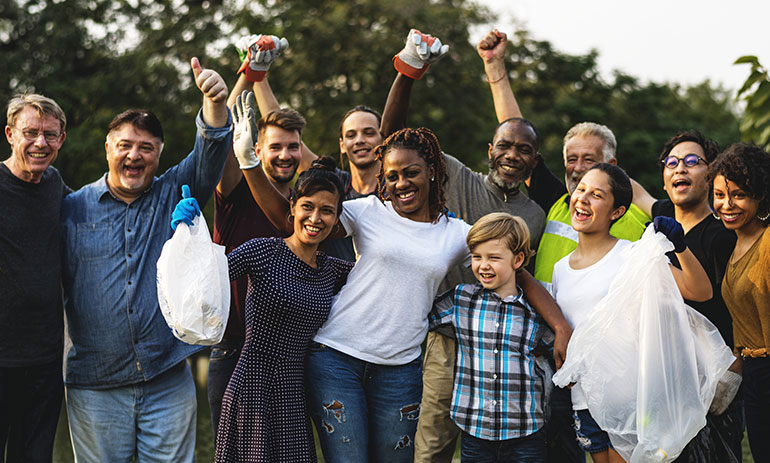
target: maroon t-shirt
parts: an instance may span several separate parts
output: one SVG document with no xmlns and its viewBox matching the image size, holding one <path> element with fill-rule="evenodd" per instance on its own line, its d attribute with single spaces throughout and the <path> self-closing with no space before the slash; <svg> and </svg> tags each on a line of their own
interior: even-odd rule
<svg viewBox="0 0 770 463">
<path fill-rule="evenodd" d="M 239 183 L 227 197 L 223 197 L 219 191 L 215 191 L 215 207 L 213 241 L 225 247 L 227 254 L 242 244 L 254 238 L 273 237 L 285 237 L 289 235 L 285 232 L 276 229 L 255 201 L 243 176 Z M 245 336 L 244 320 L 245 300 L 249 277 L 245 276 L 231 282 L 231 302 L 229 318 L 224 337 L 235 340 L 242 340 Z"/>
</svg>

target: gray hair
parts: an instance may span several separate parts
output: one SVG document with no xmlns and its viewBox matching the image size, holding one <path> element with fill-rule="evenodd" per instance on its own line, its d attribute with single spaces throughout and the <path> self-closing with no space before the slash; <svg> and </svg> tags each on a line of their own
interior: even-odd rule
<svg viewBox="0 0 770 463">
<path fill-rule="evenodd" d="M 613 133 L 607 126 L 591 122 L 581 122 L 570 128 L 564 138 L 563 143 L 563 154 L 566 159 L 566 146 L 569 140 L 575 137 L 582 137 L 593 136 L 599 138 L 605 143 L 602 151 L 604 157 L 603 162 L 608 162 L 615 158 L 617 144 L 616 139 Z"/>
<path fill-rule="evenodd" d="M 33 107 L 41 118 L 46 115 L 55 117 L 59 121 L 62 133 L 66 128 L 66 117 L 63 110 L 54 100 L 39 94 L 29 93 L 15 95 L 9 102 L 7 109 L 7 126 L 15 126 L 18 115 L 27 107 Z"/>
</svg>

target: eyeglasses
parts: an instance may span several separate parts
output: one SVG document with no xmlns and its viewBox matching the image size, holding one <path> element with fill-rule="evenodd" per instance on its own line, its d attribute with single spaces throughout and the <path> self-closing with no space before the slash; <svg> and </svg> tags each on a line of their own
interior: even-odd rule
<svg viewBox="0 0 770 463">
<path fill-rule="evenodd" d="M 678 166 L 680 161 L 683 162 L 686 167 L 694 167 L 700 162 L 707 164 L 706 160 L 699 156 L 691 153 L 686 155 L 682 158 L 677 157 L 672 155 L 668 156 L 663 160 L 661 162 L 666 168 L 673 169 Z"/>
<path fill-rule="evenodd" d="M 20 130 L 25 139 L 29 141 L 35 141 L 40 137 L 41 132 L 34 130 Z M 45 140 L 50 143 L 58 141 L 58 140 L 62 133 L 46 131 L 42 133 Z"/>
</svg>

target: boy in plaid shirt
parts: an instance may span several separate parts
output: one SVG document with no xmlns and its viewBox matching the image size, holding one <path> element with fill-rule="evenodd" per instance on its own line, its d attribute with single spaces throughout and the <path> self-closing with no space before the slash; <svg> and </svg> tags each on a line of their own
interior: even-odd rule
<svg viewBox="0 0 770 463">
<path fill-rule="evenodd" d="M 534 349 L 549 330 L 544 321 L 528 303 L 516 281 L 516 271 L 525 265 L 534 253 L 529 246 L 529 231 L 523 219 L 504 213 L 491 213 L 479 219 L 468 233 L 466 240 L 472 256 L 472 270 L 479 283 L 461 284 L 437 298 L 430 316 L 431 329 L 444 324 L 453 324 L 458 346 L 453 393 L 450 416 L 462 431 L 461 452 L 462 462 L 541 462 L 546 460 L 545 416 L 543 406 L 547 378 L 545 373 L 535 362 Z"/>
</svg>

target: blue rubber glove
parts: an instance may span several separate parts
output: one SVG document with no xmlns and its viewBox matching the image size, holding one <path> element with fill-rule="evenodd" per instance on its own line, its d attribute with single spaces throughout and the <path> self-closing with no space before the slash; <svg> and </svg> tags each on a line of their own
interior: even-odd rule
<svg viewBox="0 0 770 463">
<path fill-rule="evenodd" d="M 680 223 L 679 223 L 673 218 L 663 216 L 659 216 L 654 218 L 654 228 L 656 232 L 661 232 L 671 241 L 674 246 L 674 251 L 677 253 L 681 253 L 686 249 L 686 245 L 684 231 Z"/>
<path fill-rule="evenodd" d="M 191 194 L 189 186 L 185 184 L 181 187 L 182 193 L 182 198 L 176 206 L 172 214 L 171 227 L 175 231 L 178 224 L 182 222 L 187 224 L 188 226 L 192 226 L 195 217 L 201 214 L 201 212 L 197 201 Z"/>
</svg>

